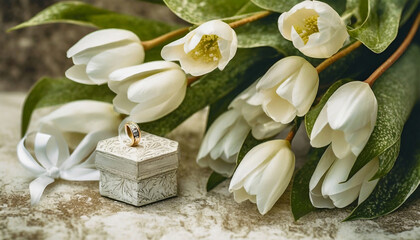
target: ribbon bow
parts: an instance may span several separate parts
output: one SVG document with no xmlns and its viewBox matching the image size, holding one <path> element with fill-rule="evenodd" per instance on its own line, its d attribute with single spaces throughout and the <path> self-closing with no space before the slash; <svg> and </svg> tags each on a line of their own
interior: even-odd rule
<svg viewBox="0 0 420 240">
<path fill-rule="evenodd" d="M 68 145 L 61 133 L 57 130 L 52 128 L 43 128 L 49 133 L 41 132 L 33 132 L 22 138 L 17 147 L 17 154 L 20 162 L 36 179 L 31 182 L 29 186 L 31 199 L 31 205 L 37 204 L 40 200 L 45 188 L 59 178 L 71 181 L 99 181 L 99 171 L 95 169 L 94 161 L 95 157 L 95 150 L 97 142 L 101 140 L 112 136 L 114 132 L 107 130 L 101 130 L 87 134 L 71 154 L 70 154 Z M 25 143 L 26 140 L 29 135 L 35 135 L 34 148 L 35 159 L 28 150 Z"/>
</svg>

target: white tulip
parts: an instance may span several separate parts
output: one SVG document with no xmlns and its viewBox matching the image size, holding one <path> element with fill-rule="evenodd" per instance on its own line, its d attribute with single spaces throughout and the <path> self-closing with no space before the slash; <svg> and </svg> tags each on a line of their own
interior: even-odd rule
<svg viewBox="0 0 420 240">
<path fill-rule="evenodd" d="M 79 143 L 82 137 L 87 134 L 97 131 L 107 131 L 116 136 L 118 126 L 121 120 L 118 113 L 113 110 L 112 104 L 97 101 L 87 100 L 81 100 L 68 103 L 63 105 L 39 120 L 41 132 L 51 133 L 48 131 L 53 129 L 59 132 L 64 136 L 70 148 L 75 148 Z"/>
<path fill-rule="evenodd" d="M 143 47 L 139 38 L 133 33 L 131 31 L 119 29 L 105 29 L 92 32 L 81 39 L 67 51 L 67 57 L 72 58 L 74 65 L 65 72 L 66 77 L 78 83 L 93 85 L 95 84 L 99 85 L 108 82 L 108 77 L 110 73 L 117 69 L 143 63 L 145 54 Z"/>
<path fill-rule="evenodd" d="M 371 193 L 375 187 L 379 179 L 369 181 L 375 174 L 378 170 L 379 166 L 379 161 L 377 157 L 371 161 L 358 171 L 353 177 L 348 180 L 347 179 L 352 168 L 357 158 L 353 154 L 340 159 L 335 156 L 330 145 L 322 156 L 311 178 L 309 186 L 310 192 L 310 199 L 313 205 L 318 208 L 332 208 L 336 207 L 341 208 L 346 207 L 358 198 L 358 204 L 362 203 Z"/>
<path fill-rule="evenodd" d="M 248 200 L 257 204 L 258 209 L 261 214 L 266 214 L 274 205 L 286 189 L 292 177 L 295 164 L 295 157 L 290 148 L 290 143 L 285 140 L 272 140 L 258 145 L 250 150 L 245 156 L 235 172 L 233 176 L 228 191 L 233 192 L 235 201 L 239 203 Z"/>
<path fill-rule="evenodd" d="M 213 20 L 202 24 L 198 27 L 190 32 L 184 37 L 173 42 L 163 47 L 161 54 L 162 58 L 168 61 L 179 61 L 183 70 L 188 73 L 194 76 L 199 76 L 210 72 L 217 68 L 223 70 L 231 59 L 234 57 L 237 49 L 237 37 L 235 31 L 227 24 L 219 20 Z"/>
<path fill-rule="evenodd" d="M 265 113 L 275 121 L 283 124 L 287 124 L 294 120 L 296 116 L 303 116 L 307 113 L 313 102 L 317 93 L 319 83 L 319 79 L 317 71 L 311 64 L 302 57 L 295 56 L 291 56 L 282 59 L 275 63 L 259 81 L 257 85 L 257 91 L 261 94 L 259 102 L 260 102 Z"/>
<path fill-rule="evenodd" d="M 310 138 L 310 142 L 313 147 L 322 147 L 331 143 L 334 154 L 339 158 L 344 158 L 350 154 L 358 156 L 366 144 L 374 128 L 376 122 L 378 106 L 376 98 L 368 83 L 353 81 L 345 84 L 336 90 L 331 96 L 321 111 L 313 126 Z"/>
<path fill-rule="evenodd" d="M 197 158 L 197 162 L 200 167 L 209 167 L 216 172 L 228 177 L 232 175 L 236 165 L 236 159 L 241 147 L 247 136 L 250 130 L 250 128 L 239 112 L 234 109 L 231 109 L 218 117 L 210 127 L 204 137 Z"/>
<path fill-rule="evenodd" d="M 244 91 L 233 100 L 228 108 L 238 109 L 248 124 L 252 129 L 252 133 L 253 137 L 260 140 L 274 136 L 278 134 L 287 127 L 287 125 L 274 121 L 273 119 L 266 115 L 262 108 L 261 103 L 262 94 L 257 92 L 256 88 L 257 81 Z"/>
<path fill-rule="evenodd" d="M 315 58 L 328 58 L 337 52 L 343 45 L 346 40 L 349 36 L 345 24 L 335 10 L 327 4 L 319 1 L 303 1 L 296 5 L 287 12 L 281 14 L 278 21 L 278 25 L 280 32 L 285 39 L 292 41 L 294 46 L 307 56 Z"/>
<path fill-rule="evenodd" d="M 172 62 L 160 61 L 155 61 L 120 69 L 113 72 L 109 75 L 110 80 L 108 83 L 109 88 L 117 94 L 113 101 L 115 110 L 120 113 L 127 114 L 132 121 L 141 122 L 149 122 L 160 118 L 168 114 L 177 108 L 182 102 L 186 94 L 187 82 L 186 75 L 178 65 Z"/>
</svg>

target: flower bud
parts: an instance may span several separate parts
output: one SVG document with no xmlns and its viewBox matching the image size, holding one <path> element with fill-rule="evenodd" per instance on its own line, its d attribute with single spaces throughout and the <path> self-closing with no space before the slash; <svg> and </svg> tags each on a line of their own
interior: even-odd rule
<svg viewBox="0 0 420 240">
<path fill-rule="evenodd" d="M 307 113 L 315 98 L 317 93 L 319 82 L 318 74 L 315 68 L 307 61 L 304 58 L 296 56 L 291 56 L 282 59 L 275 63 L 259 81 L 257 85 L 257 92 L 261 93 L 260 102 L 265 113 L 275 121 L 284 124 L 290 123 L 297 116 L 303 116 Z"/>
<path fill-rule="evenodd" d="M 110 80 L 108 83 L 109 88 L 117 94 L 113 101 L 114 107 L 117 112 L 129 115 L 129 118 L 133 121 L 142 123 L 156 120 L 168 114 L 177 108 L 182 102 L 186 94 L 187 82 L 186 75 L 178 65 L 171 62 L 159 61 L 155 61 L 120 69 L 113 72 L 109 75 Z"/>
<path fill-rule="evenodd" d="M 341 208 L 345 207 L 349 205 L 358 198 L 358 204 L 362 203 L 371 193 L 375 187 L 379 179 L 369 181 L 379 169 L 379 161 L 377 157 L 371 161 L 358 171 L 353 177 L 348 180 L 347 179 L 352 168 L 356 160 L 356 156 L 350 155 L 340 159 L 335 156 L 331 146 L 329 146 L 321 158 L 311 178 L 309 186 L 310 192 L 310 199 L 313 205 L 318 208 L 332 208 L 336 207 Z"/>
<path fill-rule="evenodd" d="M 202 167 L 209 167 L 216 172 L 225 176 L 231 176 L 236 166 L 236 159 L 241 147 L 249 132 L 250 128 L 239 112 L 234 109 L 231 109 L 221 115 L 215 120 L 206 133 L 202 142 L 197 158 L 198 165 Z"/>
<path fill-rule="evenodd" d="M 135 65 L 142 63 L 145 55 L 143 47 L 140 40 L 135 34 L 130 31 L 119 29 L 105 29 L 92 32 L 81 39 L 67 51 L 67 57 L 72 59 L 75 65 L 68 69 L 65 74 L 67 78 L 79 83 L 92 85 L 96 84 L 99 85 L 108 82 L 108 77 L 110 73 L 117 69 Z"/>
<path fill-rule="evenodd" d="M 234 173 L 228 191 L 233 192 L 235 201 L 239 203 L 248 200 L 257 204 L 258 209 L 261 214 L 266 214 L 274 205 L 286 189 L 292 177 L 295 164 L 295 157 L 290 148 L 290 143 L 285 140 L 272 140 L 258 145 L 250 150 L 245 156 Z"/>
<path fill-rule="evenodd" d="M 345 24 L 341 19 L 338 13 L 331 7 L 327 4 L 319 1 L 302 1 L 286 12 L 280 15 L 278 22 L 278 26 L 281 33 L 285 39 L 292 41 L 294 46 L 307 56 L 315 58 L 328 58 L 337 52 L 343 45 L 346 40 L 349 36 Z"/>
<path fill-rule="evenodd" d="M 355 81 L 344 84 L 334 92 L 323 107 L 314 124 L 310 138 L 310 142 L 313 147 L 322 147 L 331 143 L 334 154 L 339 158 L 344 158 L 350 154 L 358 156 L 366 144 L 374 128 L 376 122 L 378 106 L 376 98 L 368 83 Z"/>
<path fill-rule="evenodd" d="M 171 43 L 163 47 L 161 54 L 162 58 L 168 61 L 179 61 L 182 68 L 185 72 L 194 76 L 199 76 L 210 72 L 217 68 L 223 70 L 228 63 L 235 55 L 237 48 L 237 39 L 235 31 L 227 24 L 219 20 L 212 20 L 201 25 L 187 34 L 186 36 Z"/>
<path fill-rule="evenodd" d="M 256 89 L 257 81 L 244 91 L 233 100 L 228 108 L 238 110 L 251 128 L 253 137 L 260 140 L 267 138 L 272 137 L 278 134 L 288 126 L 278 122 L 273 121 L 273 119 L 267 116 L 265 112 L 264 112 L 260 103 L 263 96 L 262 94 L 257 92 Z"/>
</svg>

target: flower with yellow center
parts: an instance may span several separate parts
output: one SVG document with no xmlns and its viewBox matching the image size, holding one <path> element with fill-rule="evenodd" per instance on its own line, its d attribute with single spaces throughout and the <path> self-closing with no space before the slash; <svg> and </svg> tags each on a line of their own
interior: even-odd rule
<svg viewBox="0 0 420 240">
<path fill-rule="evenodd" d="M 201 25 L 189 33 L 184 37 L 173 42 L 163 47 L 161 54 L 163 59 L 167 61 L 179 61 L 182 69 L 186 72 L 194 76 L 199 76 L 210 72 L 217 68 L 222 71 L 234 56 L 237 49 L 237 39 L 236 34 L 232 28 L 227 24 L 219 20 L 212 20 Z"/>
<path fill-rule="evenodd" d="M 303 1 L 295 6 L 287 12 L 280 15 L 278 22 L 278 26 L 281 34 L 288 40 L 292 41 L 294 46 L 307 56 L 317 58 L 327 58 L 333 55 L 341 48 L 348 37 L 346 26 L 336 11 L 326 3 L 315 1 Z"/>
</svg>

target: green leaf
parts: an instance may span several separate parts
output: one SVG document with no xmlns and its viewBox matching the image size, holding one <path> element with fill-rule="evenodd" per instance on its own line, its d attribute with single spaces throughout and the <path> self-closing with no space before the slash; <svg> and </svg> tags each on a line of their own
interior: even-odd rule
<svg viewBox="0 0 420 240">
<path fill-rule="evenodd" d="M 104 9 L 97 8 L 91 5 L 81 2 L 69 1 L 67 2 L 59 2 L 45 9 L 26 22 L 12 28 L 9 31 L 37 25 L 52 23 L 69 23 L 100 28 L 118 28 L 130 30 L 139 36 L 141 40 L 149 40 L 178 28 L 178 26 L 169 25 L 165 23 L 122 14 L 115 13 Z"/>
<path fill-rule="evenodd" d="M 383 52 L 391 43 L 396 38 L 400 22 L 401 14 L 407 1 L 408 0 L 348 0 L 346 13 L 350 14 L 358 20 L 347 28 L 350 35 L 351 36 L 361 41 L 366 46 L 374 52 L 379 53 Z"/>
<path fill-rule="evenodd" d="M 420 183 L 420 125 L 418 124 L 420 121 L 420 105 L 418 105 L 404 128 L 402 148 L 401 153 L 396 162 L 394 168 L 382 179 L 379 182 L 375 189 L 367 199 L 353 210 L 353 211 L 345 220 L 368 219 L 376 218 L 391 213 L 400 207 L 418 187 Z"/>
<path fill-rule="evenodd" d="M 107 102 L 111 102 L 115 95 L 108 87 L 107 85 L 86 85 L 75 82 L 65 78 L 56 78 L 56 79 L 44 77 L 35 84 L 29 92 L 25 100 L 22 112 L 21 125 L 21 135 L 24 136 L 27 130 L 33 111 L 38 108 L 56 105 L 78 100 L 87 99 Z"/>
<path fill-rule="evenodd" d="M 207 21 L 217 19 L 225 19 L 230 18 L 237 15 L 260 11 L 262 11 L 247 0 L 228 0 L 230 1 L 222 0 L 164 0 L 165 3 L 169 8 L 172 11 L 178 16 L 184 20 L 191 23 L 196 24 L 200 24 Z"/>
<path fill-rule="evenodd" d="M 302 0 L 286 0 L 282 1 L 276 0 L 251 0 L 253 3 L 262 8 L 265 9 L 276 12 L 284 12 L 289 11 L 292 7 L 300 2 L 302 2 Z M 335 9 L 338 13 L 342 13 L 344 11 L 346 2 L 345 0 L 325 0 L 321 2 L 325 2 Z"/>
<path fill-rule="evenodd" d="M 412 44 L 400 59 L 380 77 L 376 81 L 373 88 L 378 104 L 378 112 L 376 125 L 372 134 L 364 149 L 358 157 L 351 171 L 349 178 L 351 177 L 366 164 L 374 158 L 379 156 L 379 169 L 373 179 L 382 177 L 390 171 L 398 155 L 401 134 L 405 123 L 407 120 L 414 105 L 418 99 L 420 94 L 420 69 L 418 66 L 418 56 L 420 56 L 420 46 Z"/>
<path fill-rule="evenodd" d="M 163 136 L 168 133 L 194 113 L 203 108 L 213 103 L 227 95 L 239 86 L 244 87 L 248 86 L 264 73 L 273 62 L 275 57 L 279 57 L 275 50 L 269 48 L 255 48 L 253 49 L 239 49 L 236 55 L 223 71 L 216 70 L 209 74 L 203 77 L 192 85 L 187 92 L 184 101 L 175 111 L 156 121 L 148 123 L 142 124 L 142 129 L 155 134 Z"/>
<path fill-rule="evenodd" d="M 236 166 L 238 166 L 247 153 L 254 147 L 263 142 L 267 141 L 267 139 L 263 140 L 258 140 L 253 137 L 251 132 L 250 132 L 242 145 L 242 146 L 238 154 L 236 162 Z"/>
<path fill-rule="evenodd" d="M 207 192 L 211 191 L 213 189 L 221 183 L 228 179 L 228 178 L 224 176 L 219 174 L 216 172 L 212 172 L 209 178 L 206 186 Z"/>
<path fill-rule="evenodd" d="M 308 137 L 310 138 L 310 135 L 312 131 L 313 127 L 318 116 L 324 106 L 333 93 L 340 87 L 346 83 L 347 83 L 353 80 L 350 79 L 344 79 L 336 82 L 332 85 L 330 87 L 322 97 L 318 104 L 316 106 L 312 107 L 310 111 L 305 115 L 305 125 Z"/>
<path fill-rule="evenodd" d="M 291 208 L 295 221 L 316 209 L 312 204 L 309 198 L 309 183 L 313 173 L 314 172 L 319 161 L 326 148 L 322 148 L 318 149 L 312 148 L 308 155 L 308 158 L 303 167 L 297 171 L 293 179 L 291 195 Z"/>
</svg>

